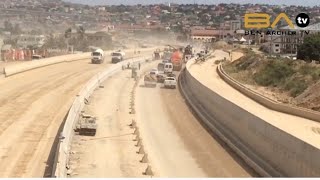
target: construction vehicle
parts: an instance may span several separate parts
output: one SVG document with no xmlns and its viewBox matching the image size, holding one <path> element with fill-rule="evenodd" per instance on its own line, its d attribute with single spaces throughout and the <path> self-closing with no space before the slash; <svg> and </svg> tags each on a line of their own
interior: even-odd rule
<svg viewBox="0 0 320 180">
<path fill-rule="evenodd" d="M 91 63 L 94 64 L 101 64 L 103 63 L 105 58 L 104 53 L 105 52 L 101 49 L 96 49 L 96 50 L 92 52 L 91 57 Z"/>
<path fill-rule="evenodd" d="M 151 72 L 147 74 L 144 76 L 144 83 L 146 87 L 156 87 L 157 81 L 157 76 L 155 72 Z"/>
<path fill-rule="evenodd" d="M 112 63 L 116 63 L 120 62 L 124 60 L 125 53 L 120 50 L 115 52 L 114 52 L 111 54 L 112 58 Z"/>
<path fill-rule="evenodd" d="M 180 71 L 182 68 L 183 55 L 180 50 L 176 50 L 172 55 L 171 58 L 171 62 L 173 65 L 173 71 Z"/>
<path fill-rule="evenodd" d="M 193 49 L 191 45 L 187 45 L 184 50 L 183 58 L 185 63 L 192 58 L 193 54 Z"/>
</svg>

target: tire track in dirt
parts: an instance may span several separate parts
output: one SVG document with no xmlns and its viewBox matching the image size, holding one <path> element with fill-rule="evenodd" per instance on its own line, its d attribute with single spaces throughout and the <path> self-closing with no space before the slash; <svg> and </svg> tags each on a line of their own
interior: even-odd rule
<svg viewBox="0 0 320 180">
<path fill-rule="evenodd" d="M 0 165 L 0 173 L 2 177 L 21 177 L 25 172 L 26 167 L 34 154 L 36 148 L 50 124 L 51 117 L 60 109 L 58 108 L 66 102 L 62 99 L 55 98 L 52 104 L 57 104 L 56 108 L 52 108 L 48 111 L 44 111 L 35 117 L 33 117 L 34 121 L 30 120 L 29 125 L 26 125 L 23 132 L 20 132 L 20 136 L 16 136 L 16 138 L 6 140 L 10 132 L 4 134 L 8 128 L 19 120 L 28 111 L 34 102 L 41 101 L 41 98 L 49 94 L 54 91 L 56 91 L 55 97 L 62 92 L 57 89 L 60 89 L 65 92 L 73 92 L 76 94 L 80 90 L 81 86 L 87 82 L 95 73 L 104 67 L 97 68 L 93 66 L 85 67 L 85 66 L 74 72 L 67 73 L 62 76 L 57 73 L 53 74 L 47 81 L 47 83 L 43 83 L 44 79 L 40 79 L 39 82 L 26 84 L 24 89 L 19 89 L 15 92 L 6 96 L 16 98 L 13 102 L 7 101 L 9 103 L 3 103 L 2 107 L 6 107 L 7 111 L 1 111 L 0 115 L 5 119 L 1 122 L 0 139 L 4 139 L 7 149 L 6 151 L 0 150 L 0 154 L 2 158 Z M 71 82 L 75 82 L 74 84 L 66 89 L 64 89 L 64 85 Z M 17 155 L 17 149 L 21 152 Z M 70 102 L 72 101 L 73 97 L 70 97 Z M 83 64 L 80 66 L 87 65 L 88 64 Z M 14 142 L 10 143 L 9 140 Z M 19 101 L 18 99 L 24 99 Z"/>
</svg>

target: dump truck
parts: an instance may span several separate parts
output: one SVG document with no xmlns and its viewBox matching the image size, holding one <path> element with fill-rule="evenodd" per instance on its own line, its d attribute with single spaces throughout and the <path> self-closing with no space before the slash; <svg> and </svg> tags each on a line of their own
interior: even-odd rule
<svg viewBox="0 0 320 180">
<path fill-rule="evenodd" d="M 105 58 L 104 53 L 105 52 L 101 49 L 96 49 L 96 50 L 92 52 L 91 57 L 91 63 L 94 64 L 101 64 L 103 63 Z"/>
<path fill-rule="evenodd" d="M 156 87 L 157 83 L 157 80 L 156 73 L 152 72 L 149 73 L 144 76 L 144 83 L 146 87 Z"/>
<path fill-rule="evenodd" d="M 171 62 L 173 65 L 173 71 L 180 71 L 182 68 L 182 63 L 183 55 L 180 50 L 176 50 L 172 55 L 171 58 Z"/>
<path fill-rule="evenodd" d="M 119 50 L 119 51 L 114 52 L 111 54 L 112 58 L 112 63 L 116 63 L 120 62 L 124 60 L 125 53 Z"/>
</svg>

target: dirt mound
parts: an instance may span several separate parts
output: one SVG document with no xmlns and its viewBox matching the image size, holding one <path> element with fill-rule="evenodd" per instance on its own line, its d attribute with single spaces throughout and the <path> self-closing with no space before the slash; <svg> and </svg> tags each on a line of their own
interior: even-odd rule
<svg viewBox="0 0 320 180">
<path fill-rule="evenodd" d="M 218 49 L 230 49 L 233 47 L 226 42 L 224 41 L 218 41 L 213 44 L 213 48 Z"/>
<path fill-rule="evenodd" d="M 320 81 L 306 89 L 303 93 L 296 97 L 295 100 L 296 100 L 298 105 L 304 107 L 315 110 L 320 111 Z"/>
</svg>

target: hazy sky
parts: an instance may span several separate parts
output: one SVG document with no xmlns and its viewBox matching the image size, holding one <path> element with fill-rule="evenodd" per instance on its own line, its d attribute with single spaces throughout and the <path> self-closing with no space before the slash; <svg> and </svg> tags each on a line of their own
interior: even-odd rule
<svg viewBox="0 0 320 180">
<path fill-rule="evenodd" d="M 257 4 L 255 3 L 270 4 L 276 4 L 280 5 L 283 4 L 290 5 L 294 5 L 311 6 L 320 5 L 320 0 L 63 0 L 65 1 L 79 3 L 93 5 L 113 5 L 126 4 L 130 5 L 139 4 L 147 4 L 164 3 L 169 2 L 173 3 L 186 4 L 191 4 L 195 2 L 195 3 L 200 4 L 207 4 L 228 3 L 250 3 Z"/>
</svg>

